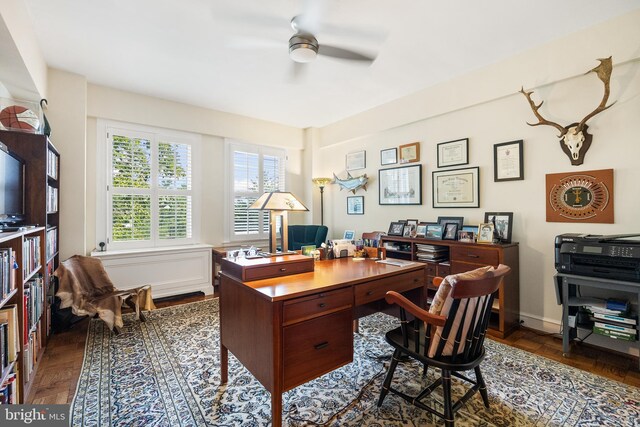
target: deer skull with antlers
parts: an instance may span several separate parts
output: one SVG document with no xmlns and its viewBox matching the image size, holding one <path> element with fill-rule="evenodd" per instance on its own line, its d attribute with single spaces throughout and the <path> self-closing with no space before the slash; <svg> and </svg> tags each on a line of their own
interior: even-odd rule
<svg viewBox="0 0 640 427">
<path fill-rule="evenodd" d="M 592 135 L 587 132 L 588 127 L 586 123 L 589 119 L 601 112 L 611 107 L 616 102 L 606 106 L 610 93 L 610 79 L 612 71 L 612 59 L 609 57 L 604 59 L 598 59 L 599 65 L 586 73 L 595 72 L 604 85 L 604 93 L 603 98 L 597 108 L 586 116 L 578 123 L 573 123 L 567 126 L 563 126 L 557 123 L 544 119 L 538 110 L 544 104 L 542 100 L 537 106 L 531 98 L 532 91 L 526 92 L 522 87 L 520 91 L 527 99 L 533 112 L 538 119 L 537 123 L 526 123 L 531 126 L 547 125 L 555 127 L 561 134 L 558 136 L 561 148 L 570 159 L 572 165 L 580 165 L 584 162 L 584 157 L 591 144 L 592 139 Z"/>
</svg>

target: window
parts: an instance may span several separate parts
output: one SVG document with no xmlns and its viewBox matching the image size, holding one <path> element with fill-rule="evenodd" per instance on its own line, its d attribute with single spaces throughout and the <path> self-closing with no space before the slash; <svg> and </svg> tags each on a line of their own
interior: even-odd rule
<svg viewBox="0 0 640 427">
<path fill-rule="evenodd" d="M 194 204 L 198 201 L 194 200 L 194 152 L 196 137 L 191 135 L 171 135 L 159 130 L 145 128 L 141 130 L 106 125 L 106 151 L 107 155 L 106 180 L 106 240 L 108 247 L 117 249 L 195 243 L 197 235 L 194 218 Z"/>
<path fill-rule="evenodd" d="M 228 164 L 232 166 L 229 171 L 230 204 L 229 215 L 229 240 L 252 240 L 268 238 L 269 228 L 269 213 L 247 209 L 257 198 L 265 192 L 276 191 L 285 191 L 285 151 L 268 147 L 231 142 L 227 144 Z"/>
</svg>

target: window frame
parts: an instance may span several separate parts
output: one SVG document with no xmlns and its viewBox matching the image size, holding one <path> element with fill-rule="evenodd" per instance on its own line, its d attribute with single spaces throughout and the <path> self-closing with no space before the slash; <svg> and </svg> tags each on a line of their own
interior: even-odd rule
<svg viewBox="0 0 640 427">
<path fill-rule="evenodd" d="M 234 202 L 237 194 L 246 194 L 249 192 L 240 192 L 236 193 L 234 187 L 234 151 L 241 151 L 259 155 L 258 176 L 263 176 L 264 156 L 272 156 L 280 158 L 281 168 L 279 172 L 281 179 L 281 183 L 279 191 L 286 191 L 286 187 L 287 163 L 288 159 L 286 149 L 282 148 L 244 142 L 232 139 L 225 139 L 225 205 L 224 214 L 225 212 L 224 224 L 225 242 L 237 242 L 237 243 L 269 240 L 268 223 L 266 228 L 263 221 L 268 220 L 268 215 L 260 215 L 259 232 L 254 234 L 235 234 L 234 227 Z M 262 180 L 260 182 L 260 187 L 256 195 L 258 197 L 264 193 Z"/>
<path fill-rule="evenodd" d="M 200 162 L 201 138 L 199 134 L 188 133 L 143 125 L 98 119 L 97 128 L 98 137 L 97 141 L 96 170 L 97 174 L 96 185 L 96 248 L 100 242 L 106 242 L 106 250 L 149 249 L 200 243 L 201 171 Z M 112 162 L 112 144 L 111 135 L 115 133 L 123 133 L 128 137 L 149 139 L 151 143 L 151 184 L 149 189 L 118 189 L 113 187 L 111 178 Z M 151 198 L 151 240 L 138 241 L 114 242 L 112 237 L 112 196 L 116 194 L 149 194 Z M 160 143 L 166 143 L 187 144 L 191 146 L 191 190 L 160 189 L 158 179 L 158 148 Z M 183 195 L 191 197 L 191 238 L 159 239 L 159 211 L 157 205 L 162 195 Z"/>
</svg>

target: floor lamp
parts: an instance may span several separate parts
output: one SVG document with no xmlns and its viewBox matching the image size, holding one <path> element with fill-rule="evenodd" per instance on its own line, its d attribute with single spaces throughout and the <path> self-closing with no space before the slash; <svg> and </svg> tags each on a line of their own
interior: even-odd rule
<svg viewBox="0 0 640 427">
<path fill-rule="evenodd" d="M 331 178 L 313 178 L 312 180 L 313 184 L 319 188 L 320 189 L 321 207 L 321 225 L 324 225 L 323 216 L 323 195 L 325 186 L 333 181 Z"/>
<path fill-rule="evenodd" d="M 259 197 L 248 209 L 251 210 L 266 210 L 270 211 L 269 239 L 269 253 L 263 254 L 267 256 L 272 256 L 288 254 L 288 211 L 309 211 L 291 192 L 268 192 Z M 277 217 L 281 216 L 281 251 L 277 251 Z"/>
</svg>

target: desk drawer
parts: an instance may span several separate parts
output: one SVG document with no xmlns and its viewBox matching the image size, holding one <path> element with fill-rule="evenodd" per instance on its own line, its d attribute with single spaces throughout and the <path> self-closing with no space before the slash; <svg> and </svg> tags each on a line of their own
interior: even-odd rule
<svg viewBox="0 0 640 427">
<path fill-rule="evenodd" d="M 382 278 L 375 281 L 357 285 L 355 287 L 355 305 L 361 305 L 384 298 L 387 291 L 394 290 L 392 291 L 402 292 L 423 286 L 425 281 L 425 271 L 421 270 L 409 272 L 394 276 Z"/>
<path fill-rule="evenodd" d="M 288 390 L 351 362 L 353 357 L 352 309 L 345 309 L 338 312 L 282 328 L 283 332 L 284 390 Z"/>
<path fill-rule="evenodd" d="M 283 306 L 283 323 L 285 326 L 300 321 L 317 317 L 321 315 L 352 307 L 353 293 L 351 287 L 333 291 L 320 293 L 285 302 Z"/>
<path fill-rule="evenodd" d="M 244 271 L 245 276 L 243 281 L 250 281 L 263 279 L 282 276 L 296 274 L 313 271 L 313 257 L 309 261 L 299 262 L 291 262 L 272 264 L 263 266 L 253 267 Z"/>
<path fill-rule="evenodd" d="M 450 248 L 450 261 L 459 261 L 483 265 L 488 265 L 497 266 L 499 263 L 499 255 L 497 250 L 492 248 L 484 248 L 476 246 L 455 246 Z"/>
</svg>

